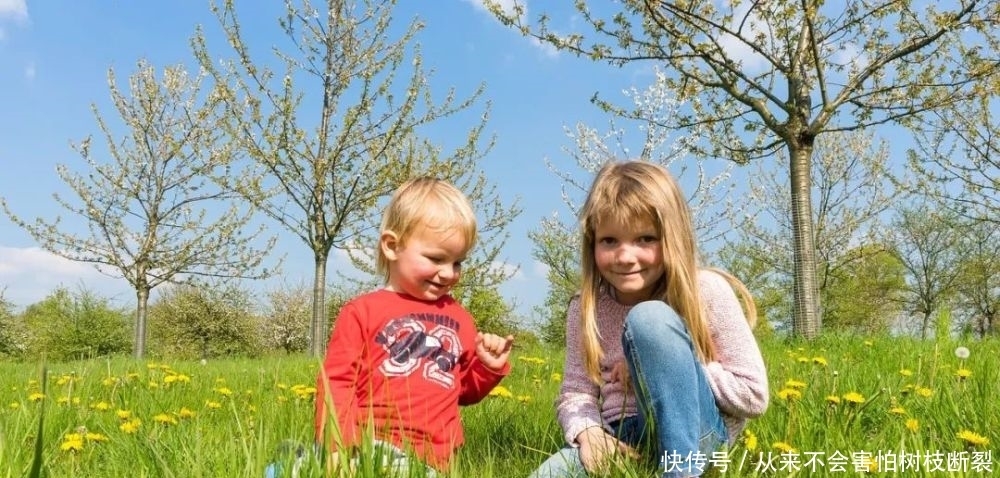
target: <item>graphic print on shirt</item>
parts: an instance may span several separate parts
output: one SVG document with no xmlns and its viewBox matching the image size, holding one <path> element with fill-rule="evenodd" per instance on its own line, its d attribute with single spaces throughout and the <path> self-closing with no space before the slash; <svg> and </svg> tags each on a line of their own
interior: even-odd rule
<svg viewBox="0 0 1000 478">
<path fill-rule="evenodd" d="M 379 370 L 387 377 L 410 375 L 419 368 L 424 378 L 447 388 L 452 388 L 456 379 L 452 370 L 455 366 L 460 352 L 460 342 L 456 331 L 457 325 L 454 320 L 446 316 L 419 314 L 421 321 L 412 315 L 393 319 L 376 335 L 375 340 L 390 356 L 379 365 Z M 428 324 L 432 329 L 427 330 Z"/>
</svg>

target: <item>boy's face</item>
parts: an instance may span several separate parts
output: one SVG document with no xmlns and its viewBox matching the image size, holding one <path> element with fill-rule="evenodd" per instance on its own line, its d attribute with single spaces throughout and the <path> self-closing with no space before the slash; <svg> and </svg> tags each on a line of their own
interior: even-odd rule
<svg viewBox="0 0 1000 478">
<path fill-rule="evenodd" d="M 387 289 L 399 293 L 404 293 L 420 300 L 434 301 L 449 293 L 452 287 L 458 282 L 461 271 L 461 264 L 467 254 L 467 244 L 461 233 L 455 229 L 441 231 L 418 227 L 402 244 L 394 232 L 388 231 L 382 234 L 380 245 L 388 262 L 389 274 Z"/>
<path fill-rule="evenodd" d="M 596 267 L 601 275 L 616 291 L 617 300 L 624 304 L 634 304 L 650 298 L 659 280 L 665 272 L 660 236 L 655 227 L 650 221 L 630 221 L 626 224 L 616 218 L 600 222 L 595 228 L 594 258 Z"/>
</svg>

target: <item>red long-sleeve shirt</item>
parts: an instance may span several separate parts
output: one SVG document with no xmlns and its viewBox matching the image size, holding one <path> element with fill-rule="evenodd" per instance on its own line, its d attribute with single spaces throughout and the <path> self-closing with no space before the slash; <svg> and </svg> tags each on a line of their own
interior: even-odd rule
<svg viewBox="0 0 1000 478">
<path fill-rule="evenodd" d="M 476 328 L 470 314 L 448 295 L 430 303 L 391 291 L 381 290 L 354 298 L 342 307 L 334 325 L 322 370 L 318 376 L 315 426 L 317 442 L 333 450 L 359 445 L 363 435 L 389 442 L 402 449 L 411 449 L 422 459 L 436 468 L 447 469 L 454 450 L 464 442 L 458 406 L 478 403 L 509 373 L 509 364 L 494 372 L 479 361 L 475 353 Z M 330 404 L 334 408 L 339 431 L 323 437 L 330 420 L 325 411 Z"/>
</svg>

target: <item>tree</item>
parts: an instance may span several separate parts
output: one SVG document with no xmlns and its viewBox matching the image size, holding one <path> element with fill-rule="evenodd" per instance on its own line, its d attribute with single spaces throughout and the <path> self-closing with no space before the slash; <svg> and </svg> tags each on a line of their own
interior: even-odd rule
<svg viewBox="0 0 1000 478">
<path fill-rule="evenodd" d="M 899 314 L 901 301 L 905 287 L 905 279 L 904 268 L 898 257 L 888 248 L 880 244 L 874 243 L 861 246 L 846 252 L 845 256 L 856 258 L 846 265 L 833 269 L 826 278 L 822 296 L 825 322 L 831 329 L 844 330 L 870 335 L 888 332 Z"/>
<path fill-rule="evenodd" d="M 109 68 L 108 81 L 113 105 L 129 133 L 118 139 L 95 105 L 91 108 L 106 140 L 110 159 L 100 161 L 92 151 L 90 137 L 73 146 L 88 165 L 88 171 L 80 174 L 61 164 L 56 171 L 80 201 L 78 205 L 55 194 L 58 205 L 88 222 L 89 234 L 76 234 L 60 228 L 60 217 L 53 220 L 38 218 L 31 224 L 20 219 L 2 202 L 5 213 L 48 251 L 72 260 L 91 263 L 122 276 L 137 293 L 133 353 L 141 359 L 145 349 L 147 308 L 150 291 L 164 283 L 186 283 L 201 277 L 228 278 L 263 278 L 270 273 L 261 267 L 270 243 L 255 249 L 262 230 L 246 231 L 251 214 L 246 205 L 232 204 L 230 195 L 214 186 L 209 177 L 229 162 L 229 153 L 216 125 L 219 91 L 202 91 L 203 73 L 191 78 L 182 66 L 165 67 L 159 79 L 153 66 L 140 60 L 125 92 L 118 87 L 114 70 Z"/>
<path fill-rule="evenodd" d="M 917 332 L 925 339 L 932 324 L 932 315 L 951 304 L 954 299 L 956 283 L 961 274 L 959 244 L 964 233 L 955 214 L 947 210 L 937 209 L 924 202 L 899 210 L 890 230 L 896 253 L 906 272 L 906 283 L 903 300 L 904 312 L 915 314 Z"/>
<path fill-rule="evenodd" d="M 908 151 L 909 169 L 915 173 L 916 181 L 911 182 L 912 189 L 919 193 L 931 196 L 941 204 L 972 220 L 1000 224 L 1000 126 L 1000 121 L 995 116 L 995 96 L 984 91 L 980 97 L 965 103 L 953 105 L 944 110 L 936 112 L 918 128 L 914 138 L 916 146 Z"/>
<path fill-rule="evenodd" d="M 480 258 L 495 257 L 505 239 L 504 226 L 519 212 L 516 206 L 505 207 L 476 167 L 486 113 L 449 155 L 442 154 L 441 148 L 418 136 L 422 126 L 457 114 L 471 107 L 481 95 L 482 88 L 460 102 L 452 91 L 438 104 L 431 95 L 419 48 L 407 48 L 423 25 L 413 19 L 397 38 L 392 38 L 391 15 L 395 0 L 365 0 L 359 5 L 342 0 L 328 0 L 318 9 L 305 0 L 300 7 L 286 1 L 286 14 L 278 21 L 292 48 L 287 51 L 274 46 L 274 54 L 285 70 L 278 73 L 266 66 L 268 60 L 252 57 L 232 0 L 212 7 L 237 58 L 220 64 L 210 53 L 200 30 L 192 41 L 196 57 L 225 89 L 226 114 L 220 125 L 228 132 L 239 151 L 259 173 L 259 180 L 238 182 L 220 178 L 226 187 L 235 191 L 309 246 L 314 259 L 310 353 L 322 356 L 326 341 L 325 293 L 327 265 L 331 249 L 357 250 L 370 247 L 364 236 L 377 228 L 379 202 L 410 176 L 430 175 L 450 180 L 485 207 L 482 234 L 499 238 L 493 246 L 476 248 Z M 465 281 L 497 277 L 485 272 L 478 276 L 467 271 Z M 409 79 L 401 82 L 397 78 L 408 73 Z"/>
<path fill-rule="evenodd" d="M 31 334 L 26 355 L 49 360 L 77 360 L 129 353 L 128 313 L 112 306 L 108 300 L 86 290 L 73 294 L 64 288 L 59 288 L 40 301 L 27 307 L 21 316 L 24 324 Z"/>
<path fill-rule="evenodd" d="M 967 315 L 966 328 L 980 339 L 1000 332 L 1000 232 L 993 223 L 982 221 L 967 221 L 966 232 L 959 242 L 960 273 L 956 283 L 959 305 Z"/>
<path fill-rule="evenodd" d="M 722 240 L 744 216 L 749 203 L 735 203 L 732 192 L 736 186 L 730 175 L 733 164 L 729 163 L 718 169 L 713 169 L 703 161 L 685 162 L 684 157 L 698 138 L 698 130 L 687 136 L 678 135 L 657 125 L 660 119 L 676 114 L 681 106 L 670 95 L 666 87 L 666 75 L 656 70 L 654 81 L 644 89 L 632 88 L 624 93 L 631 99 L 630 116 L 623 121 L 610 120 L 610 129 L 605 133 L 581 123 L 566 132 L 575 145 L 563 149 L 574 163 L 571 169 L 562 169 L 550 161 L 547 166 L 561 181 L 563 202 L 574 220 L 566 222 L 557 214 L 543 219 L 538 229 L 528 232 L 533 244 L 533 257 L 548 267 L 549 289 L 544 306 L 538 309 L 543 319 L 543 334 L 546 340 L 564 342 L 566 310 L 570 299 L 579 289 L 580 239 L 576 218 L 594 175 L 608 161 L 623 158 L 636 158 L 656 163 L 670 169 L 682 185 L 691 187 L 686 193 L 700 244 L 706 244 Z"/>
<path fill-rule="evenodd" d="M 880 236 L 882 217 L 899 198 L 887 174 L 888 148 L 884 141 L 876 144 L 873 135 L 861 132 L 827 134 L 817 141 L 815 160 L 811 165 L 813 213 L 815 255 L 817 259 L 817 287 L 825 312 L 862 309 L 866 303 L 851 304 L 847 302 L 864 300 L 861 295 L 834 293 L 831 283 L 839 281 L 838 287 L 845 287 L 844 278 L 857 277 L 858 268 L 864 268 L 878 264 L 877 257 L 891 249 L 879 246 L 885 243 Z M 750 178 L 749 200 L 760 208 L 755 221 L 747 222 L 741 230 L 741 253 L 766 266 L 770 273 L 768 283 L 786 290 L 794 284 L 794 225 L 791 218 L 790 203 L 791 191 L 786 180 L 790 172 L 779 151 L 777 164 L 768 168 L 759 163 Z M 769 319 L 784 322 L 791 317 L 792 303 L 784 293 L 785 304 L 771 310 L 785 312 Z M 845 324 L 840 316 L 832 321 Z"/>
<path fill-rule="evenodd" d="M 27 340 L 27 336 L 24 332 L 18 316 L 15 312 L 14 304 L 7 300 L 5 296 L 5 289 L 0 289 L 0 357 L 19 357 L 24 354 Z"/>
<path fill-rule="evenodd" d="M 579 33 L 560 34 L 543 13 L 534 24 L 524 17 L 523 5 L 506 14 L 495 1 L 492 10 L 503 22 L 555 47 L 617 66 L 638 62 L 656 62 L 668 68 L 667 86 L 689 109 L 659 120 L 666 129 L 706 128 L 710 141 L 696 152 L 741 163 L 772 156 L 775 151 L 785 149 L 789 159 L 790 208 L 794 242 L 794 333 L 809 338 L 816 336 L 821 329 L 811 198 L 811 167 L 815 139 L 829 132 L 855 130 L 887 123 L 907 124 L 917 115 L 981 96 L 1000 66 L 990 55 L 998 51 L 994 30 L 1000 14 L 1000 3 L 983 0 L 963 0 L 946 5 L 894 0 L 843 3 L 806 0 L 799 2 L 707 2 L 644 0 L 623 0 L 619 12 L 607 15 L 591 10 L 591 2 L 579 0 L 575 7 L 596 38 Z M 596 103 L 611 107 L 595 96 Z"/>
<path fill-rule="evenodd" d="M 185 359 L 202 359 L 235 356 L 258 356 L 262 350 L 258 326 L 259 322 L 250 292 L 230 285 L 221 284 L 211 287 L 196 287 L 185 285 L 166 289 L 150 308 L 150 323 L 154 325 L 152 348 L 159 356 Z"/>
</svg>

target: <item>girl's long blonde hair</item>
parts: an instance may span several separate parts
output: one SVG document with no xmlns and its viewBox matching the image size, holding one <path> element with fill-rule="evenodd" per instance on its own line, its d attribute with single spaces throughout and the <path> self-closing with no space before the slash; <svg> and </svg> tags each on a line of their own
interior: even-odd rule
<svg viewBox="0 0 1000 478">
<path fill-rule="evenodd" d="M 585 353 L 584 364 L 591 379 L 600 383 L 600 361 L 603 356 L 596 317 L 596 303 L 603 289 L 611 286 L 605 283 L 597 269 L 594 256 L 596 227 L 603 221 L 650 222 L 659 234 L 665 273 L 658 282 L 650 299 L 662 300 L 673 308 L 684 321 L 690 334 L 697 356 L 703 363 L 713 360 L 714 353 L 707 321 L 698 288 L 698 254 L 691 215 L 684 196 L 673 177 L 661 166 L 646 161 L 608 162 L 597 174 L 580 214 L 580 225 L 582 233 L 581 257 L 582 279 L 580 297 L 582 340 Z M 756 313 L 752 298 L 746 288 L 733 276 L 722 271 L 717 271 L 730 283 L 741 297 L 750 323 L 754 324 Z"/>
</svg>

